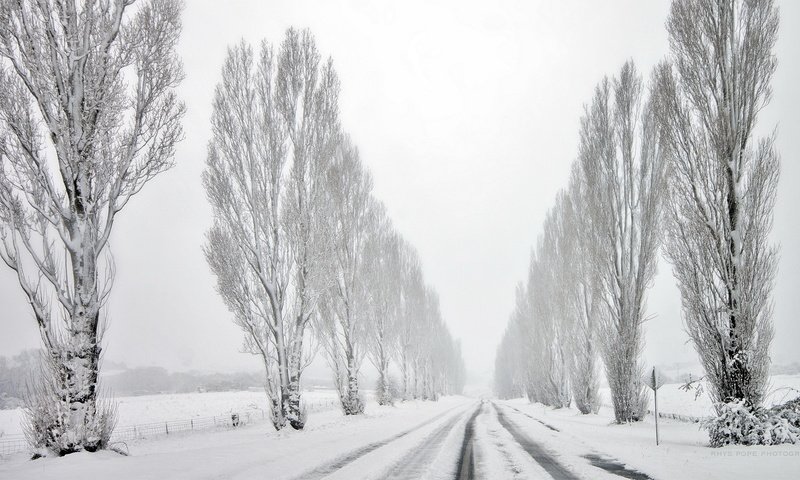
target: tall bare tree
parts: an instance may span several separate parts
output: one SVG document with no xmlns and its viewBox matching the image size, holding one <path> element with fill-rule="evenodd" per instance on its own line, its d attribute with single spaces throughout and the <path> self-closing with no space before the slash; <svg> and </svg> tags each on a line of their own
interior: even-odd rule
<svg viewBox="0 0 800 480">
<path fill-rule="evenodd" d="M 34 313 L 45 348 L 48 370 L 28 411 L 33 443 L 61 454 L 104 448 L 113 425 L 104 413 L 98 412 L 97 385 L 103 321 L 103 305 L 108 297 L 114 273 L 110 257 L 103 261 L 116 216 L 147 181 L 171 166 L 176 144 L 182 136 L 180 120 L 185 110 L 173 91 L 182 78 L 182 68 L 174 50 L 180 33 L 180 1 L 150 0 L 130 12 L 131 1 L 81 2 L 49 0 L 26 2 L 5 0 L 0 3 L 0 233 L 0 257 L 15 272 Z"/>
<path fill-rule="evenodd" d="M 400 284 L 401 269 L 400 271 L 401 239 L 394 230 L 387 216 L 385 217 L 368 243 L 366 251 L 367 280 L 371 287 L 369 293 L 369 314 L 371 318 L 367 333 L 367 345 L 368 357 L 379 374 L 376 394 L 379 404 L 384 405 L 392 404 L 394 399 L 391 389 L 389 374 L 390 361 L 397 341 L 401 295 Z"/>
<path fill-rule="evenodd" d="M 292 160 L 285 200 L 286 224 L 294 267 L 290 285 L 293 292 L 291 296 L 289 330 L 292 341 L 287 343 L 289 407 L 289 417 L 294 426 L 303 424 L 297 423 L 300 401 L 300 375 L 308 360 L 304 359 L 306 331 L 331 280 L 330 271 L 330 243 L 329 214 L 325 185 L 327 172 L 336 152 L 340 137 L 339 113 L 338 108 L 339 81 L 334 69 L 332 58 L 322 63 L 311 32 L 289 29 L 281 46 L 277 82 L 279 111 L 285 124 Z"/>
<path fill-rule="evenodd" d="M 560 214 L 564 225 L 561 236 L 562 248 L 563 288 L 566 293 L 566 307 L 568 319 L 568 350 L 571 394 L 577 407 L 583 414 L 598 412 L 600 406 L 598 370 L 597 365 L 599 350 L 598 345 L 599 309 L 600 309 L 598 276 L 592 266 L 590 229 L 587 220 L 588 204 L 583 191 L 580 164 L 574 163 L 568 189 L 562 193 Z"/>
<path fill-rule="evenodd" d="M 673 171 L 669 184 L 670 195 L 666 248 L 681 293 L 683 317 L 689 334 L 705 368 L 714 402 L 744 401 L 750 408 L 761 403 L 767 382 L 770 344 L 773 336 L 770 299 L 777 259 L 777 248 L 768 242 L 779 172 L 779 158 L 773 147 L 773 136 L 756 142 L 752 137 L 758 114 L 771 97 L 770 82 L 777 63 L 773 52 L 779 24 L 778 9 L 771 0 L 674 0 L 667 23 L 674 71 L 667 64 L 659 68 L 660 118 L 666 130 Z"/>
<path fill-rule="evenodd" d="M 217 277 L 217 289 L 245 335 L 245 349 L 260 356 L 266 369 L 266 387 L 275 428 L 283 428 L 288 421 L 293 428 L 303 428 L 305 421 L 300 395 L 300 377 L 309 360 L 304 347 L 308 326 L 327 281 L 323 260 L 325 256 L 324 200 L 320 191 L 338 133 L 337 107 L 338 83 L 330 61 L 322 66 L 310 32 L 289 29 L 276 58 L 270 45 L 263 41 L 257 59 L 251 47 L 243 43 L 229 50 L 215 95 L 207 168 L 203 178 L 214 213 L 214 224 L 209 232 L 205 251 L 210 267 Z"/>
<path fill-rule="evenodd" d="M 406 242 L 402 242 L 400 253 L 400 299 L 398 337 L 396 345 L 396 356 L 401 371 L 402 381 L 402 394 L 404 401 L 413 398 L 416 393 L 413 386 L 414 376 L 414 365 L 419 352 L 415 347 L 420 335 L 420 329 L 419 324 L 423 314 L 423 307 L 425 299 L 425 284 L 419 257 L 415 249 Z"/>
<path fill-rule="evenodd" d="M 333 373 L 343 410 L 347 415 L 363 413 L 364 404 L 359 392 L 358 375 L 367 351 L 368 338 L 368 323 L 371 319 L 370 304 L 371 289 L 368 260 L 368 245 L 377 239 L 381 222 L 385 216 L 382 208 L 372 196 L 372 179 L 361 163 L 358 152 L 347 137 L 343 135 L 327 174 L 326 192 L 329 209 L 328 215 L 331 249 L 331 273 L 333 280 L 323 299 L 321 312 L 316 321 L 317 336 L 324 347 Z"/>
<path fill-rule="evenodd" d="M 656 272 L 666 165 L 660 147 L 659 130 L 651 101 L 644 101 L 642 81 L 632 62 L 627 62 L 613 80 L 604 79 L 597 87 L 594 98 L 581 123 L 580 159 L 590 212 L 594 267 L 597 271 L 604 310 L 600 327 L 601 351 L 610 387 L 617 423 L 642 419 L 647 400 L 645 388 L 641 380 L 643 372 L 640 356 L 643 345 L 643 323 L 645 319 L 645 296 Z"/>
<path fill-rule="evenodd" d="M 282 205 L 287 159 L 286 134 L 275 100 L 275 60 L 271 47 L 263 42 L 257 59 L 250 46 L 243 43 L 230 49 L 222 70 L 222 82 L 216 87 L 212 117 L 212 139 L 209 143 L 207 165 L 203 180 L 214 214 L 214 224 L 208 234 L 204 253 L 218 281 L 217 290 L 234 316 L 234 320 L 245 333 L 245 350 L 260 356 L 266 370 L 266 386 L 274 424 L 278 429 L 285 425 L 287 391 L 285 344 L 285 299 L 287 295 L 291 265 L 282 214 Z"/>
<path fill-rule="evenodd" d="M 557 197 L 556 205 L 548 211 L 543 226 L 543 231 L 537 243 L 536 252 L 536 261 L 531 263 L 532 268 L 529 274 L 529 288 L 532 304 L 531 316 L 535 324 L 535 347 L 545 353 L 541 367 L 545 375 L 546 403 L 558 407 L 568 407 L 571 399 L 569 381 L 568 358 L 570 319 L 567 307 L 569 289 L 565 282 L 564 262 L 568 260 L 561 248 L 564 244 L 559 240 L 563 235 L 561 216 L 561 205 L 563 194 Z"/>
</svg>

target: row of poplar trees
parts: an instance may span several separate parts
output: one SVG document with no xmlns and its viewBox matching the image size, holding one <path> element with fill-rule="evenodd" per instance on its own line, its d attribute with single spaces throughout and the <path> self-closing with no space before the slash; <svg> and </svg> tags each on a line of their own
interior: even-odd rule
<svg viewBox="0 0 800 480">
<path fill-rule="evenodd" d="M 530 400 L 558 407 L 574 405 L 583 413 L 596 412 L 600 407 L 599 372 L 602 360 L 617 422 L 637 421 L 646 413 L 648 401 L 641 355 L 644 344 L 643 324 L 646 320 L 646 294 L 653 281 L 660 250 L 671 265 L 681 298 L 682 315 L 686 330 L 704 367 L 712 401 L 721 409 L 724 403 L 739 402 L 752 409 L 761 405 L 768 382 L 769 348 L 773 336 L 771 299 L 778 249 L 768 241 L 779 174 L 779 158 L 773 147 L 774 137 L 753 138 L 758 114 L 771 98 L 770 82 L 777 63 L 774 53 L 780 14 L 771 0 L 673 0 L 667 24 L 671 57 L 654 68 L 647 89 L 632 62 L 627 62 L 615 77 L 601 80 L 581 119 L 578 158 L 573 164 L 568 187 L 560 192 L 549 212 L 531 258 L 528 281 L 517 289 L 516 306 L 498 350 L 495 367 L 495 393 L 506 398 L 526 394 Z"/>
<path fill-rule="evenodd" d="M 214 212 L 214 224 L 208 234 L 204 253 L 217 279 L 217 289 L 245 335 L 245 349 L 261 358 L 266 372 L 266 386 L 274 427 L 304 428 L 306 416 L 301 398 L 301 374 L 320 348 L 331 368 L 344 414 L 362 414 L 365 400 L 360 392 L 359 376 L 366 357 L 378 371 L 377 400 L 389 405 L 395 396 L 390 380 L 390 364 L 393 359 L 402 377 L 399 394 L 404 398 L 436 399 L 440 394 L 460 392 L 464 378 L 460 348 L 442 320 L 437 293 L 425 283 L 417 252 L 397 233 L 381 202 L 373 196 L 373 181 L 350 138 L 341 129 L 338 107 L 339 82 L 331 60 L 322 61 L 310 32 L 289 29 L 277 50 L 264 41 L 256 51 L 244 42 L 229 49 L 213 104 L 212 133 L 203 180 Z"/>
</svg>

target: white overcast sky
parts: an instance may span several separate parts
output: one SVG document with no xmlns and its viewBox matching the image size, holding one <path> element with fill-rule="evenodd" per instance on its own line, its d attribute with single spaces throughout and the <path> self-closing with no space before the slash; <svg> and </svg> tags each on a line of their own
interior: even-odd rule
<svg viewBox="0 0 800 480">
<path fill-rule="evenodd" d="M 631 57 L 647 79 L 651 67 L 668 53 L 664 25 L 669 5 L 668 0 L 584 1 L 384 2 L 360 1 L 186 1 L 180 50 L 187 76 L 179 91 L 187 105 L 186 138 L 178 148 L 175 168 L 153 180 L 124 210 L 115 226 L 112 247 L 118 270 L 110 305 L 105 358 L 134 365 L 159 365 L 174 370 L 228 370 L 258 368 L 257 360 L 239 352 L 242 338 L 218 295 L 200 248 L 212 215 L 199 179 L 205 163 L 212 95 L 228 45 L 240 40 L 280 42 L 287 26 L 310 27 L 324 56 L 332 56 L 341 81 L 340 107 L 343 126 L 351 133 L 375 179 L 375 195 L 384 202 L 399 231 L 419 249 L 427 279 L 440 293 L 443 314 L 454 335 L 462 340 L 468 370 L 485 377 L 492 371 L 495 350 L 513 306 L 515 284 L 526 277 L 530 249 L 558 189 L 566 185 L 570 164 L 576 155 L 579 117 L 600 77 L 613 74 Z M 783 246 L 774 297 L 776 337 L 772 348 L 775 362 L 800 361 L 796 345 L 800 339 L 798 208 L 800 201 L 800 55 L 800 2 L 784 0 L 773 101 L 761 116 L 761 134 L 776 128 L 783 167 L 772 237 Z M 663 263 L 648 303 L 646 361 L 659 364 L 695 360 L 680 318 L 678 294 L 668 266 Z M 36 325 L 11 272 L 4 265 L 0 272 L 0 355 L 8 355 L 40 344 Z"/>
</svg>

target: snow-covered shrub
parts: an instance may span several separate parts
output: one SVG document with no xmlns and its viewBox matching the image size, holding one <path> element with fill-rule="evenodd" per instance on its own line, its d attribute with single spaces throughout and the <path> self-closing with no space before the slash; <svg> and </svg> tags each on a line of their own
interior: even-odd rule
<svg viewBox="0 0 800 480">
<path fill-rule="evenodd" d="M 392 397 L 386 381 L 380 377 L 376 383 L 375 397 L 379 405 L 393 405 L 393 399 Z"/>
<path fill-rule="evenodd" d="M 395 378 L 388 376 L 384 378 L 379 378 L 376 384 L 375 396 L 379 405 L 394 405 L 395 400 L 399 399 L 402 391 Z"/>
<path fill-rule="evenodd" d="M 704 422 L 702 426 L 709 431 L 710 443 L 711 447 L 719 447 L 727 445 L 774 445 L 788 443 L 795 444 L 800 443 L 800 399 L 796 399 L 786 403 L 767 409 L 759 407 L 755 408 L 746 406 L 743 401 L 725 403 L 718 406 L 721 415 Z"/>
<path fill-rule="evenodd" d="M 91 452 L 108 448 L 111 435 L 116 424 L 117 418 L 116 406 L 113 402 L 93 398 L 84 404 L 80 404 L 64 394 L 69 391 L 63 383 L 66 376 L 62 374 L 63 367 L 51 361 L 45 363 L 40 373 L 28 386 L 24 401 L 25 420 L 23 428 L 26 438 L 37 456 L 53 454 L 60 456 L 85 450 Z M 77 414 L 83 414 L 83 422 L 75 422 Z M 83 411 L 75 410 L 79 406 Z"/>
<path fill-rule="evenodd" d="M 363 399 L 360 394 L 358 395 L 352 395 L 342 396 L 340 399 L 342 408 L 345 415 L 355 415 L 362 414 L 364 411 L 365 403 Z"/>
</svg>

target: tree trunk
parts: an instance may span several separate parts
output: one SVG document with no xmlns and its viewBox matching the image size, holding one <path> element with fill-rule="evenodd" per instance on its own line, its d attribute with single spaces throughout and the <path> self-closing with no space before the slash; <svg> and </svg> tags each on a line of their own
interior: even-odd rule
<svg viewBox="0 0 800 480">
<path fill-rule="evenodd" d="M 379 371 L 379 384 L 378 401 L 380 405 L 391 405 L 393 402 L 393 398 L 389 382 L 388 367 L 389 361 L 383 349 L 381 348 L 379 356 L 379 362 L 380 366 Z"/>
<path fill-rule="evenodd" d="M 403 381 L 403 400 L 408 400 L 412 397 L 409 391 L 410 385 L 410 380 L 409 376 L 410 370 L 410 366 L 406 355 L 403 355 L 401 361 L 401 366 Z"/>
<path fill-rule="evenodd" d="M 347 383 L 346 390 L 343 395 L 342 404 L 345 415 L 356 415 L 364 412 L 364 405 L 359 395 L 357 371 L 355 363 L 355 359 L 352 350 L 348 348 L 347 354 Z"/>
<path fill-rule="evenodd" d="M 74 304 L 69 314 L 71 327 L 70 334 L 61 339 L 52 330 L 50 324 L 40 319 L 39 323 L 46 346 L 47 364 L 44 369 L 40 384 L 35 385 L 28 402 L 28 419 L 35 432 L 32 442 L 35 447 L 48 449 L 59 455 L 82 451 L 93 452 L 106 447 L 115 420 L 111 412 L 98 411 L 97 398 L 97 385 L 101 350 L 98 331 L 100 303 L 97 284 L 96 257 L 84 246 L 92 244 L 90 239 L 85 238 L 89 229 L 77 225 L 72 232 L 79 249 L 70 252 L 74 290 Z"/>
<path fill-rule="evenodd" d="M 284 406 L 287 419 L 292 428 L 298 430 L 303 429 L 306 421 L 306 412 L 304 412 L 301 403 L 301 387 L 300 380 L 302 356 L 302 337 L 290 354 L 288 395 L 287 402 Z"/>
</svg>

